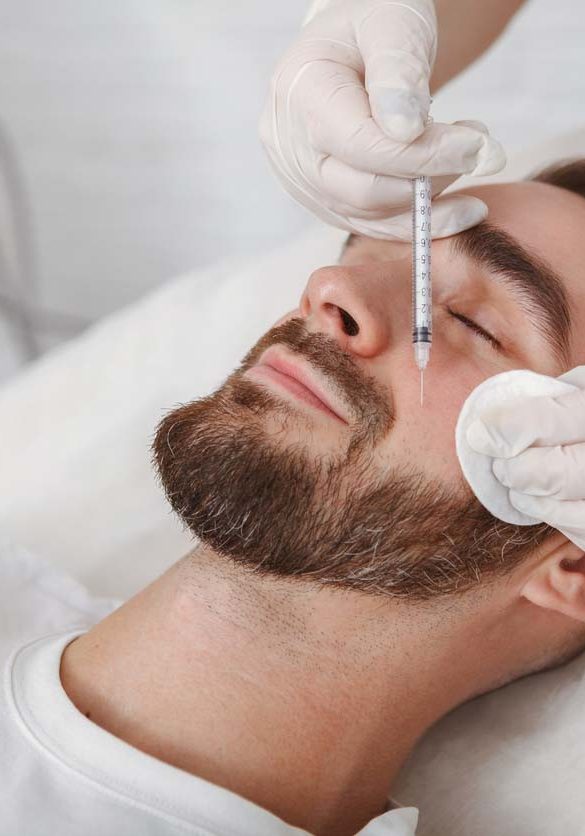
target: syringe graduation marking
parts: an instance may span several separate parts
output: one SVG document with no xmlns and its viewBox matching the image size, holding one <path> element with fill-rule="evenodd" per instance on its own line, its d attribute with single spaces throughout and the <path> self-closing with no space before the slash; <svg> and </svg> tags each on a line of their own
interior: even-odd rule
<svg viewBox="0 0 585 836">
<path fill-rule="evenodd" d="M 429 177 L 421 176 L 413 179 L 412 224 L 413 257 L 412 272 L 412 336 L 414 347 L 415 361 L 421 373 L 428 363 L 432 338 L 432 296 L 431 273 L 431 182 Z"/>
</svg>

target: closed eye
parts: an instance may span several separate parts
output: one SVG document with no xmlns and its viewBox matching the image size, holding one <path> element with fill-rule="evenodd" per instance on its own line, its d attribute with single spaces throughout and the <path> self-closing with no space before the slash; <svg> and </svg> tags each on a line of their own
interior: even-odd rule
<svg viewBox="0 0 585 836">
<path fill-rule="evenodd" d="M 475 322 L 467 317 L 454 311 L 448 307 L 447 310 L 450 315 L 460 321 L 470 329 L 492 345 L 496 350 L 501 351 L 502 347 L 501 343 L 489 332 L 484 329 Z"/>
</svg>

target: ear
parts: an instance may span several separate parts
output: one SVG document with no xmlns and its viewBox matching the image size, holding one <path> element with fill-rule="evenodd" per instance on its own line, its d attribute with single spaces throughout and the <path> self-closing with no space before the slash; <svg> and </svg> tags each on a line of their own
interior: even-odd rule
<svg viewBox="0 0 585 836">
<path fill-rule="evenodd" d="M 532 603 L 545 609 L 551 610 L 585 623 L 585 555 L 583 550 L 558 533 L 549 539 L 549 546 L 535 568 L 530 573 L 521 590 L 521 595 Z"/>
</svg>

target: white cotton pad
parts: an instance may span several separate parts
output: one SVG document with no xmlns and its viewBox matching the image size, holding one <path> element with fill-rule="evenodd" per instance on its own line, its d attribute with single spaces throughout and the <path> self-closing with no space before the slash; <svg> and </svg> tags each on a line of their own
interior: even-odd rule
<svg viewBox="0 0 585 836">
<path fill-rule="evenodd" d="M 542 521 L 522 513 L 514 508 L 508 498 L 508 489 L 499 482 L 492 470 L 493 458 L 477 452 L 469 446 L 466 435 L 468 427 L 483 411 L 496 409 L 501 405 L 530 397 L 549 396 L 556 397 L 575 390 L 575 386 L 560 380 L 526 370 L 511 370 L 486 379 L 473 390 L 464 403 L 458 419 L 455 432 L 456 450 L 462 471 L 474 494 L 486 509 L 502 521 L 519 525 L 532 525 Z"/>
</svg>

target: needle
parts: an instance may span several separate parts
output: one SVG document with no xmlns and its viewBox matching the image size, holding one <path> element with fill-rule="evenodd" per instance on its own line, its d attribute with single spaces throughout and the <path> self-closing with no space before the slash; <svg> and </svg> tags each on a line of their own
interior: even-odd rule
<svg viewBox="0 0 585 836">
<path fill-rule="evenodd" d="M 420 403 L 421 407 L 423 406 L 424 386 L 423 379 L 424 381 L 424 371 L 421 367 L 420 374 Z"/>
</svg>

